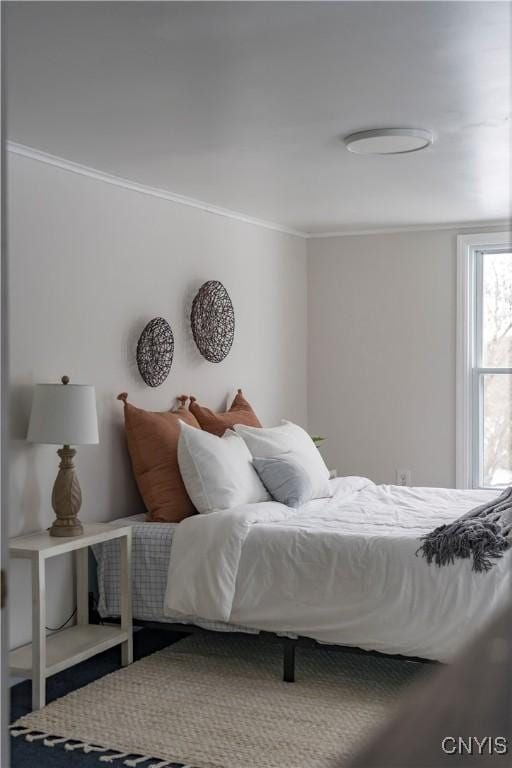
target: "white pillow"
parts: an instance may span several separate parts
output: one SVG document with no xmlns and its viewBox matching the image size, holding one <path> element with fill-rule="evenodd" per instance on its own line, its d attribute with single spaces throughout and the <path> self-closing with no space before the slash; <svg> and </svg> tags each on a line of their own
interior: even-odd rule
<svg viewBox="0 0 512 768">
<path fill-rule="evenodd" d="M 269 428 L 258 428 L 235 424 L 234 429 L 244 440 L 254 458 L 273 458 L 287 454 L 304 468 L 308 475 L 312 485 L 312 498 L 320 498 L 332 496 L 332 491 L 329 479 L 329 471 L 319 451 L 306 431 L 299 426 L 288 421 L 283 421 L 281 425 Z"/>
<path fill-rule="evenodd" d="M 180 434 L 177 451 L 179 468 L 187 491 L 197 511 L 202 513 L 231 508 L 241 504 L 268 501 L 270 497 L 252 465 L 252 457 L 243 439 L 229 428 L 221 438 L 217 436 L 190 426 L 180 420 Z"/>
</svg>

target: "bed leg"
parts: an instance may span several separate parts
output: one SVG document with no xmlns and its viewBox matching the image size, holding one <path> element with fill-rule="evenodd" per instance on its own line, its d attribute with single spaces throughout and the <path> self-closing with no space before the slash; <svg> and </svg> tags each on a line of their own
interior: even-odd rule
<svg viewBox="0 0 512 768">
<path fill-rule="evenodd" d="M 283 681 L 286 682 L 291 683 L 295 682 L 295 661 L 296 639 L 286 638 L 284 642 L 283 655 Z"/>
</svg>

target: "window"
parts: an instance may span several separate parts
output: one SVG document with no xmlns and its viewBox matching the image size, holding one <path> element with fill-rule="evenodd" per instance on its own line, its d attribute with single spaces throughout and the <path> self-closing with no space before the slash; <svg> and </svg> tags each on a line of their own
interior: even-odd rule
<svg viewBox="0 0 512 768">
<path fill-rule="evenodd" d="M 512 232 L 458 237 L 458 351 L 457 374 L 457 487 L 497 488 L 512 484 Z"/>
</svg>

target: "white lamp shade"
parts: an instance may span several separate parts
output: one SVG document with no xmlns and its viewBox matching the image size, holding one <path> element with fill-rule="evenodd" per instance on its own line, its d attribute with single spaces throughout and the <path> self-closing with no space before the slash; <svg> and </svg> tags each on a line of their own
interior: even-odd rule
<svg viewBox="0 0 512 768">
<path fill-rule="evenodd" d="M 89 385 L 63 384 L 37 384 L 34 389 L 32 407 L 27 438 L 29 442 L 37 443 L 63 445 L 73 445 L 94 444 L 99 443 L 95 393 L 94 387 Z"/>
</svg>

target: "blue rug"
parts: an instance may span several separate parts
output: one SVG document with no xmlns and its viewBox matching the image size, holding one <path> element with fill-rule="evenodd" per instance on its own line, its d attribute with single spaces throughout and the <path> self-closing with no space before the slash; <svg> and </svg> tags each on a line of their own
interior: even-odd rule
<svg viewBox="0 0 512 768">
<path fill-rule="evenodd" d="M 58 745 L 51 749 L 37 742 L 28 742 L 23 737 L 11 738 L 11 768 L 98 768 L 106 765 L 93 753 L 86 754 L 76 751 L 70 752 Z M 78 688 L 82 687 L 107 674 L 120 668 L 120 648 L 113 648 L 47 679 L 47 702 L 57 699 Z M 134 660 L 142 658 L 182 639 L 187 633 L 175 633 L 163 630 L 143 629 L 134 633 Z M 31 681 L 25 681 L 11 687 L 11 722 L 31 711 Z M 140 768 L 145 768 L 146 764 L 142 763 Z"/>
</svg>

